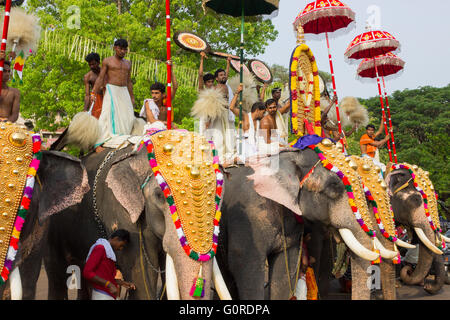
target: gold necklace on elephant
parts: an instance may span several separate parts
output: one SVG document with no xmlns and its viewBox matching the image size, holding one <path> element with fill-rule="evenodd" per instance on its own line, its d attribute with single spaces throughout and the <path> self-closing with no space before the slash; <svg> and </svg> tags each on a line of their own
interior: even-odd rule
<svg viewBox="0 0 450 320">
<path fill-rule="evenodd" d="M 192 132 L 177 130 L 159 131 L 152 135 L 147 135 L 142 142 L 147 146 L 149 162 L 158 183 L 165 196 L 177 233 L 181 245 L 186 254 L 192 259 L 201 263 L 208 261 L 215 256 L 218 244 L 219 224 L 221 215 L 220 208 L 222 199 L 223 181 L 223 175 L 219 169 L 219 158 L 212 142 L 207 142 L 204 137 Z M 204 297 L 204 280 L 201 276 L 202 268 L 200 263 L 199 275 L 194 281 L 190 296 L 199 297 Z"/>
<path fill-rule="evenodd" d="M 42 157 L 40 150 L 41 146 L 41 138 L 39 134 L 34 134 L 27 131 L 25 126 L 21 126 L 9 122 L 0 124 L 0 178 L 2 181 L 0 188 L 0 285 L 5 283 L 12 268 L 18 248 L 20 234 L 31 202 L 36 174 Z"/>
<path fill-rule="evenodd" d="M 391 168 L 392 170 L 396 170 L 403 169 L 408 170 L 411 175 L 415 189 L 421 194 L 423 201 L 424 211 L 431 228 L 436 234 L 436 244 L 438 248 L 442 250 L 446 246 L 445 241 L 442 237 L 442 230 L 440 225 L 438 209 L 437 202 L 437 194 L 435 191 L 433 184 L 429 178 L 429 172 L 424 170 L 416 165 L 411 165 L 407 163 L 401 163 L 399 164 L 393 164 Z"/>
</svg>

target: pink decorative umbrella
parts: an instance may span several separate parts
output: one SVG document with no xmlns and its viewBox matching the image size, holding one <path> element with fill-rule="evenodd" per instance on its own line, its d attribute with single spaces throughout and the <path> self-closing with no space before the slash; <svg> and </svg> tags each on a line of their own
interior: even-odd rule
<svg viewBox="0 0 450 320">
<path fill-rule="evenodd" d="M 377 70 L 379 76 L 381 76 L 383 84 L 384 94 L 384 98 L 386 103 L 387 115 L 390 129 L 392 128 L 392 124 L 389 105 L 384 78 L 391 75 L 396 74 L 404 68 L 405 62 L 400 58 L 391 52 L 380 56 L 378 56 L 373 59 L 364 59 L 358 67 L 357 72 L 358 76 L 362 78 L 377 78 Z M 395 163 L 397 163 L 397 159 L 395 141 L 393 132 L 391 132 L 392 148 L 394 156 Z M 387 131 L 386 118 L 383 106 L 382 108 L 383 120 L 385 127 L 385 131 L 387 135 Z M 392 155 L 390 145 L 388 141 L 388 149 L 390 157 L 392 163 Z M 380 99 L 381 97 L 381 91 L 379 91 Z M 375 64 L 377 68 L 375 70 Z"/>
<path fill-rule="evenodd" d="M 365 63 L 372 63 L 377 81 L 379 91 L 381 110 L 382 108 L 382 114 L 386 136 L 388 132 L 384 107 L 384 103 L 381 91 L 381 87 L 378 68 L 377 57 L 399 49 L 401 44 L 389 32 L 378 30 L 373 31 L 368 29 L 366 32 L 355 37 L 346 50 L 344 56 L 348 59 L 369 59 L 370 61 Z M 392 154 L 390 150 L 390 144 L 388 141 L 388 147 L 390 160 L 392 163 Z M 393 136 L 391 132 L 391 137 L 394 149 L 395 148 Z M 397 162 L 396 155 L 396 151 L 395 154 L 395 162 Z M 379 58 L 378 61 L 384 61 Z"/>
<path fill-rule="evenodd" d="M 352 22 L 355 20 L 355 13 L 347 6 L 343 2 L 336 0 L 316 0 L 316 1 L 309 3 L 301 13 L 297 17 L 294 22 L 294 26 L 295 30 L 299 30 L 300 25 L 305 33 L 320 34 L 325 33 L 329 57 L 330 69 L 334 93 L 337 97 L 335 78 L 331 53 L 328 34 L 337 30 L 345 28 Z M 336 110 L 339 132 L 342 133 L 342 128 L 339 113 L 338 101 L 336 98 Z"/>
</svg>

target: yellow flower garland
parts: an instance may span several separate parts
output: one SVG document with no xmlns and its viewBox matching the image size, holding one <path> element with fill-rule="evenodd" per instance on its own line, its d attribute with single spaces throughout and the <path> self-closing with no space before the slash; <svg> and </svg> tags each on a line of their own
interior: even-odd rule
<svg viewBox="0 0 450 320">
<path fill-rule="evenodd" d="M 321 136 L 321 127 L 320 122 L 321 118 L 320 101 L 319 79 L 317 63 L 313 54 L 309 47 L 305 44 L 302 44 L 296 47 L 292 55 L 290 69 L 290 82 L 291 100 L 292 130 L 297 136 L 301 136 L 302 134 L 299 130 L 299 125 L 297 116 L 299 109 L 298 111 L 299 88 L 297 88 L 298 68 L 298 60 L 302 52 L 306 53 L 311 63 L 313 73 L 314 83 L 314 131 L 317 135 Z"/>
</svg>

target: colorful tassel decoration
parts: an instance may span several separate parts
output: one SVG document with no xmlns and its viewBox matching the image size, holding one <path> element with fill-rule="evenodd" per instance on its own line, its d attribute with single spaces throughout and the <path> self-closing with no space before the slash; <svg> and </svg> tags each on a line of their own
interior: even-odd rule
<svg viewBox="0 0 450 320">
<path fill-rule="evenodd" d="M 375 241 L 373 241 L 373 249 L 372 251 L 378 254 L 378 258 L 377 259 L 372 261 L 371 263 L 372 265 L 379 264 L 381 263 L 381 259 L 380 250 L 376 248 Z"/>
<path fill-rule="evenodd" d="M 399 252 L 395 243 L 394 244 L 394 251 L 398 252 L 397 253 L 397 255 L 392 261 L 394 265 L 402 263 L 401 262 L 401 257 Z"/>
<path fill-rule="evenodd" d="M 203 298 L 204 296 L 205 290 L 204 292 L 205 283 L 205 279 L 202 278 L 202 266 L 201 264 L 198 276 L 194 279 L 193 285 L 191 288 L 190 292 L 190 296 L 194 297 L 198 297 Z"/>
</svg>

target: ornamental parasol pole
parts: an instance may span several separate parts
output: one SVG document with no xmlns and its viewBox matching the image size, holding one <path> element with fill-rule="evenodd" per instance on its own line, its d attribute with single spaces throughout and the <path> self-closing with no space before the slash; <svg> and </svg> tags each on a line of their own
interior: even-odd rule
<svg viewBox="0 0 450 320">
<path fill-rule="evenodd" d="M 171 129 L 172 115 L 172 99 L 171 94 L 172 78 L 171 80 L 172 65 L 169 63 L 167 63 L 167 96 L 166 100 L 167 110 L 167 129 L 169 130 Z M 166 0 L 166 36 L 167 42 L 166 40 L 167 48 L 167 62 L 171 61 L 171 42 L 170 7 L 170 0 Z"/>
<path fill-rule="evenodd" d="M 380 103 L 381 105 L 383 122 L 385 130 L 385 134 L 387 135 L 389 134 L 386 121 L 386 118 L 384 106 L 383 96 L 382 94 L 380 81 L 378 73 L 378 69 L 376 65 L 376 61 L 374 57 L 373 61 L 374 61 L 375 70 L 376 74 L 377 82 L 379 93 Z M 392 162 L 392 154 L 389 140 L 388 139 L 387 144 L 389 154 L 390 162 Z"/>
<path fill-rule="evenodd" d="M 334 95 L 336 96 L 335 106 L 336 108 L 336 115 L 337 117 L 339 134 L 343 133 L 342 127 L 340 119 L 339 107 L 338 102 L 336 86 L 334 71 L 331 52 L 330 47 L 328 32 L 326 32 L 326 39 L 328 51 L 329 60 L 331 77 L 332 77 L 332 83 Z M 344 133 L 344 137 L 340 138 L 340 142 L 344 145 L 346 145 L 346 140 L 345 135 Z"/>
<path fill-rule="evenodd" d="M 9 23 L 10 15 L 11 4 L 11 0 L 6 0 L 5 9 L 4 21 L 3 28 L 2 42 L 0 48 L 0 50 L 6 51 L 6 46 Z M 4 59 L 0 60 L 0 81 L 2 81 L 3 77 Z M 1 95 L 1 90 L 2 86 L 0 86 L 0 93 Z"/>
<path fill-rule="evenodd" d="M 391 129 L 393 128 L 391 118 L 390 109 L 386 89 L 384 77 L 382 75 L 382 80 L 384 92 L 384 96 L 386 103 L 387 114 L 389 123 L 389 129 L 391 130 L 390 134 L 391 134 L 392 145 L 392 149 L 394 154 L 394 159 L 395 163 L 398 163 L 397 160 L 396 148 L 393 130 Z"/>
<path fill-rule="evenodd" d="M 241 4 L 242 4 L 241 26 L 241 31 L 240 52 L 240 83 L 242 86 L 243 82 L 243 66 L 244 44 L 244 30 L 245 26 L 244 9 L 244 0 L 242 0 Z M 242 154 L 242 138 L 243 140 L 242 123 L 243 116 L 242 112 L 243 96 L 243 92 L 241 91 L 239 95 L 239 154 Z"/>
</svg>

